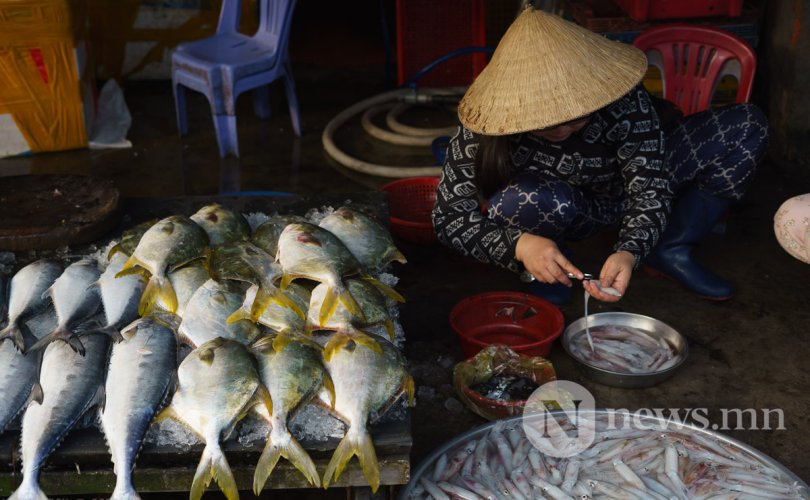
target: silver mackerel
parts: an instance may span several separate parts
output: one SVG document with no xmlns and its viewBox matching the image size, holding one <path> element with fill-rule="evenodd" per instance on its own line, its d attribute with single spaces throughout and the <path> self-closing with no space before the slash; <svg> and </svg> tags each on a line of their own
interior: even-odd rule
<svg viewBox="0 0 810 500">
<path fill-rule="evenodd" d="M 111 498 L 118 500 L 139 498 L 132 485 L 132 469 L 146 433 L 154 417 L 166 401 L 177 365 L 178 345 L 173 325 L 176 320 L 169 315 L 151 316 L 140 319 L 130 325 L 122 333 L 126 340 L 113 345 L 106 382 L 106 403 L 101 415 L 101 422 L 110 450 L 117 480 L 115 488 Z"/>
<path fill-rule="evenodd" d="M 21 443 L 23 466 L 23 481 L 10 499 L 33 499 L 46 498 L 38 483 L 39 471 L 44 462 L 86 411 L 99 401 L 102 391 L 110 340 L 106 335 L 92 334 L 82 338 L 85 349 L 85 355 L 78 354 L 65 342 L 56 342 L 48 345 L 44 352 L 40 377 L 43 398 L 41 403 L 32 402 L 27 408 L 23 417 Z"/>
</svg>

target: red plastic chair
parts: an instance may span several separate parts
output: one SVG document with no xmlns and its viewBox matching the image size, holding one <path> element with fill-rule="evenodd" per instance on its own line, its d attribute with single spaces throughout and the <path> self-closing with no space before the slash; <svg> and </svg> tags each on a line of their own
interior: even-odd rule
<svg viewBox="0 0 810 500">
<path fill-rule="evenodd" d="M 756 54 L 746 41 L 727 31 L 706 26 L 685 24 L 668 24 L 654 27 L 645 31 L 633 41 L 633 45 L 647 54 L 649 64 L 658 68 L 662 75 L 664 98 L 674 103 L 686 115 L 709 109 L 717 83 L 726 75 L 734 75 L 738 82 L 736 103 L 747 102 L 750 96 L 756 67 Z"/>
</svg>

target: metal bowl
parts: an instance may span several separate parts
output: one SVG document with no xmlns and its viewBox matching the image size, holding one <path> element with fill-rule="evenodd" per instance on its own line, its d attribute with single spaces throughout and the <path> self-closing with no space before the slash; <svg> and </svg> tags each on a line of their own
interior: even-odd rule
<svg viewBox="0 0 810 500">
<path fill-rule="evenodd" d="M 593 381 L 610 386 L 624 388 L 641 388 L 657 385 L 673 375 L 686 359 L 688 355 L 688 344 L 685 338 L 673 328 L 662 321 L 647 316 L 623 312 L 607 312 L 589 315 L 587 319 L 589 328 L 606 325 L 634 327 L 645 331 L 656 337 L 662 338 L 670 344 L 681 357 L 680 361 L 665 370 L 643 374 L 619 372 L 608 370 L 591 365 L 573 355 L 570 349 L 571 338 L 585 330 L 585 316 L 571 323 L 565 330 L 562 337 L 562 345 L 565 350 L 576 362 L 585 375 Z"/>
</svg>

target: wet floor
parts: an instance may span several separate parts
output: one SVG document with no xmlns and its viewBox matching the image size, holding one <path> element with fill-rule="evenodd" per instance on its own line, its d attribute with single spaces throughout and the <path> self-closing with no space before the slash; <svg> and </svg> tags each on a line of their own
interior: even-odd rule
<svg viewBox="0 0 810 500">
<path fill-rule="evenodd" d="M 752 409 L 759 417 L 756 427 L 762 427 L 764 410 L 773 410 L 771 424 L 781 414 L 784 430 L 730 430 L 728 434 L 758 448 L 810 481 L 810 410 L 807 333 L 810 322 L 810 304 L 806 291 L 810 268 L 786 254 L 773 238 L 772 217 L 780 203 L 791 196 L 810 191 L 810 179 L 794 177 L 770 162 L 762 166 L 755 185 L 726 221 L 724 232 L 711 235 L 697 253 L 699 259 L 736 284 L 734 300 L 714 304 L 692 296 L 672 283 L 653 279 L 637 271 L 625 298 L 613 305 L 590 302 L 591 312 L 624 311 L 652 316 L 669 324 L 690 339 L 691 356 L 673 377 L 655 388 L 632 390 L 602 386 L 584 378 L 557 343 L 550 354 L 559 378 L 579 382 L 594 394 L 598 408 L 651 408 L 704 409 L 713 423 L 722 424 L 722 410 Z M 63 152 L 0 160 L 1 175 L 29 173 L 82 173 L 112 178 L 125 197 L 160 197 L 230 193 L 236 191 L 266 191 L 304 194 L 361 192 L 376 189 L 392 179 L 366 176 L 338 166 L 323 152 L 321 135 L 328 122 L 346 107 L 385 90 L 380 66 L 329 69 L 302 64 L 295 68 L 304 134 L 294 137 L 280 84 L 272 86 L 272 117 L 262 122 L 253 116 L 249 94 L 240 98 L 238 117 L 240 158 L 219 159 L 209 109 L 202 96 L 189 98 L 190 134 L 181 140 L 177 134 L 169 82 L 127 83 L 124 91 L 134 120 L 130 138 L 135 147 L 123 150 Z M 409 263 L 394 270 L 401 279 L 399 288 L 408 300 L 401 310 L 407 338 L 406 352 L 419 389 L 413 416 L 414 466 L 442 442 L 485 422 L 459 404 L 451 384 L 452 366 L 464 356 L 448 322 L 448 312 L 457 301 L 476 292 L 526 289 L 512 274 L 467 260 L 442 247 L 400 243 Z M 355 119 L 338 133 L 338 142 L 349 152 L 376 162 L 403 165 L 432 165 L 429 149 L 386 146 L 368 139 Z M 609 253 L 614 234 L 607 232 L 589 240 L 572 244 L 574 263 L 587 272 L 598 273 L 602 259 Z M 448 118 L 439 110 L 419 110 L 408 117 L 415 125 L 444 124 Z M 561 308 L 567 324 L 583 315 L 583 297 L 576 292 L 571 303 Z M 739 425 L 750 429 L 750 420 Z"/>
</svg>

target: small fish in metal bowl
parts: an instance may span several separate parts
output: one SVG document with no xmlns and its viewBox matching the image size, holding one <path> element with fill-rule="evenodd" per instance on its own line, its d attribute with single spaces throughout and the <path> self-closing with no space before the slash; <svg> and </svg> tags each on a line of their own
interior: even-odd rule
<svg viewBox="0 0 810 500">
<path fill-rule="evenodd" d="M 608 312 L 593 314 L 576 320 L 565 329 L 562 338 L 563 348 L 578 364 L 586 376 L 597 382 L 614 387 L 633 388 L 649 387 L 662 382 L 674 374 L 688 356 L 688 344 L 685 338 L 673 328 L 662 321 L 647 316 L 622 312 Z"/>
</svg>

